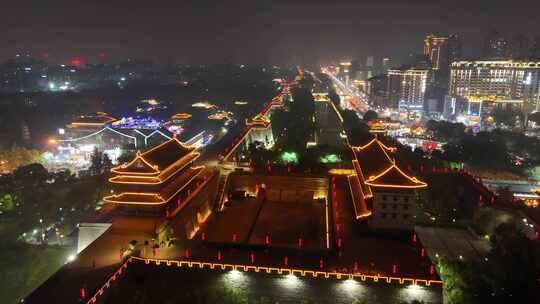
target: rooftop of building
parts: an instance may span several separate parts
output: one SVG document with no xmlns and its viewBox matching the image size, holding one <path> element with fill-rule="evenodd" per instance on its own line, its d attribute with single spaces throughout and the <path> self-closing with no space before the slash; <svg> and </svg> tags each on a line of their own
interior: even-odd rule
<svg viewBox="0 0 540 304">
<path fill-rule="evenodd" d="M 109 123 L 116 121 L 116 118 L 110 116 L 106 113 L 102 112 L 97 112 L 96 114 L 82 115 L 80 115 L 74 118 L 72 122 L 68 125 L 69 127 L 86 126 L 102 126 Z"/>
<path fill-rule="evenodd" d="M 195 147 L 185 145 L 175 137 L 143 153 L 137 153 L 137 156 L 130 162 L 126 164 L 123 164 L 112 169 L 113 173 L 121 174 L 150 175 L 160 175 L 160 173 L 181 160 L 190 161 L 199 154 L 195 152 Z"/>
<path fill-rule="evenodd" d="M 349 176 L 348 181 L 356 218 L 358 219 L 370 216 L 371 212 L 368 207 L 367 200 L 373 197 L 373 192 L 409 192 L 412 190 L 427 187 L 427 184 L 419 180 L 415 177 L 410 176 L 397 166 L 395 159 L 396 148 L 387 146 L 376 137 L 364 145 L 360 146 L 351 147 L 353 154 L 353 158 L 352 162 L 355 174 Z"/>
</svg>

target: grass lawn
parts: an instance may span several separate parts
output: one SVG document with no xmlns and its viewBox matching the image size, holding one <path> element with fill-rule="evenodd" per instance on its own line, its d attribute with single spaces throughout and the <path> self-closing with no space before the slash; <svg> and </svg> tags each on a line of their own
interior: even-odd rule
<svg viewBox="0 0 540 304">
<path fill-rule="evenodd" d="M 8 241 L 3 237 L 8 232 L 13 230 L 10 224 L 1 223 L 0 226 L 0 269 L 2 269 L 2 274 L 0 277 L 0 295 L 2 295 L 2 302 L 7 304 L 16 303 L 38 286 L 61 267 L 69 254 L 68 248 L 56 246 L 38 246 L 12 241 Z"/>
</svg>

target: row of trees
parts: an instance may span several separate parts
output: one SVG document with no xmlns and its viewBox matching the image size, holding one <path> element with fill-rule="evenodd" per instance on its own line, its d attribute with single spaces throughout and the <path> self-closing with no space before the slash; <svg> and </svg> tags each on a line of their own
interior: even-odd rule
<svg viewBox="0 0 540 304">
<path fill-rule="evenodd" d="M 20 146 L 13 145 L 10 149 L 0 150 L 0 172 L 11 172 L 21 166 L 27 165 L 33 163 L 40 163 L 42 154 L 39 150 L 32 149 L 28 149 Z"/>
<path fill-rule="evenodd" d="M 485 259 L 480 261 L 467 261 L 442 258 L 438 260 L 438 271 L 443 281 L 444 291 L 449 304 L 460 303 L 538 303 L 540 299 L 539 295 L 540 287 L 537 282 L 537 278 L 540 271 L 534 241 L 524 237 L 517 227 L 511 224 L 500 224 L 490 239 L 491 245 L 491 250 Z"/>
<path fill-rule="evenodd" d="M 540 165 L 540 140 L 532 137 L 525 136 L 524 134 L 500 129 L 496 129 L 490 132 L 485 131 L 474 134 L 467 132 L 465 126 L 460 123 L 453 123 L 442 121 L 429 121 L 426 125 L 427 129 L 432 132 L 435 138 L 446 143 L 443 149 L 444 152 L 438 151 L 434 151 L 433 155 L 445 161 L 462 162 L 472 167 L 480 170 L 513 172 L 520 174 L 525 174 L 530 168 Z"/>
</svg>

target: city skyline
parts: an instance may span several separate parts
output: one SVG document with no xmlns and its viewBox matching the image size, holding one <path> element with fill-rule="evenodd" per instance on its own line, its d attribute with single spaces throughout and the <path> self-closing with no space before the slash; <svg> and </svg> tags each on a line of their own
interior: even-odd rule
<svg viewBox="0 0 540 304">
<path fill-rule="evenodd" d="M 0 12 L 0 16 L 6 25 L 0 32 L 4 38 L 0 53 L 0 59 L 7 59 L 20 52 L 45 57 L 54 62 L 63 63 L 77 57 L 89 62 L 104 58 L 159 58 L 161 62 L 198 63 L 275 63 L 326 64 L 334 58 L 359 58 L 371 55 L 393 58 L 396 64 L 404 63 L 409 53 L 422 53 L 422 41 L 427 34 L 443 35 L 458 34 L 463 41 L 464 56 L 469 57 L 481 56 L 484 38 L 495 28 L 509 40 L 520 34 L 530 38 L 539 34 L 534 27 L 534 13 L 540 5 L 531 1 L 520 1 L 509 3 L 502 1 L 455 1 L 451 3 L 435 3 L 431 1 L 416 1 L 412 3 L 390 0 L 365 3 L 342 1 L 335 3 L 320 1 L 297 1 L 293 3 L 278 1 L 267 3 L 244 1 L 221 3 L 215 1 L 177 2 L 166 1 L 160 5 L 119 1 L 113 3 L 60 0 L 54 5 L 35 3 L 30 6 L 26 3 L 12 3 Z M 512 13 L 519 10 L 519 16 Z"/>
</svg>

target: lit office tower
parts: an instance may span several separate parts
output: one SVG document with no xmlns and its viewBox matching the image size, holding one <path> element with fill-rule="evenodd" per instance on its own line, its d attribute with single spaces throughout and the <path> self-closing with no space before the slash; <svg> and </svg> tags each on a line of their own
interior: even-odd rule
<svg viewBox="0 0 540 304">
<path fill-rule="evenodd" d="M 508 59 L 509 55 L 510 55 L 509 44 L 505 37 L 500 34 L 499 32 L 494 30 L 487 36 L 484 42 L 483 57 L 486 59 Z"/>
<path fill-rule="evenodd" d="M 383 58 L 382 61 L 382 73 L 385 74 L 386 74 L 391 67 L 392 62 L 390 58 Z"/>
<path fill-rule="evenodd" d="M 340 74 L 344 75 L 343 76 L 343 79 L 346 85 L 348 86 L 350 82 L 350 72 L 351 62 L 349 61 L 342 61 L 344 62 L 340 62 Z"/>
<path fill-rule="evenodd" d="M 462 97 L 466 99 L 470 102 L 493 102 L 497 103 L 520 102 L 530 105 L 537 109 L 539 108 L 540 94 L 540 61 L 533 61 L 493 60 L 484 60 L 482 61 L 459 61 L 453 62 L 451 67 L 450 94 L 455 97 Z"/>
<path fill-rule="evenodd" d="M 530 51 L 530 55 L 529 57 L 534 60 L 540 60 L 540 36 L 536 36 L 533 40 Z"/>
<path fill-rule="evenodd" d="M 440 37 L 430 34 L 424 40 L 424 55 L 428 57 L 431 62 L 433 70 L 443 69 L 448 66 L 447 45 L 448 37 Z"/>
<path fill-rule="evenodd" d="M 392 107 L 397 107 L 411 111 L 422 111 L 424 104 L 428 82 L 431 74 L 429 69 L 419 68 L 402 68 L 398 69 L 390 69 L 388 72 L 388 96 L 389 102 Z"/>
<path fill-rule="evenodd" d="M 453 34 L 448 37 L 447 44 L 447 52 L 448 60 L 449 64 L 454 61 L 459 59 L 462 58 L 462 45 L 461 40 L 458 35 L 454 34 Z"/>
</svg>

